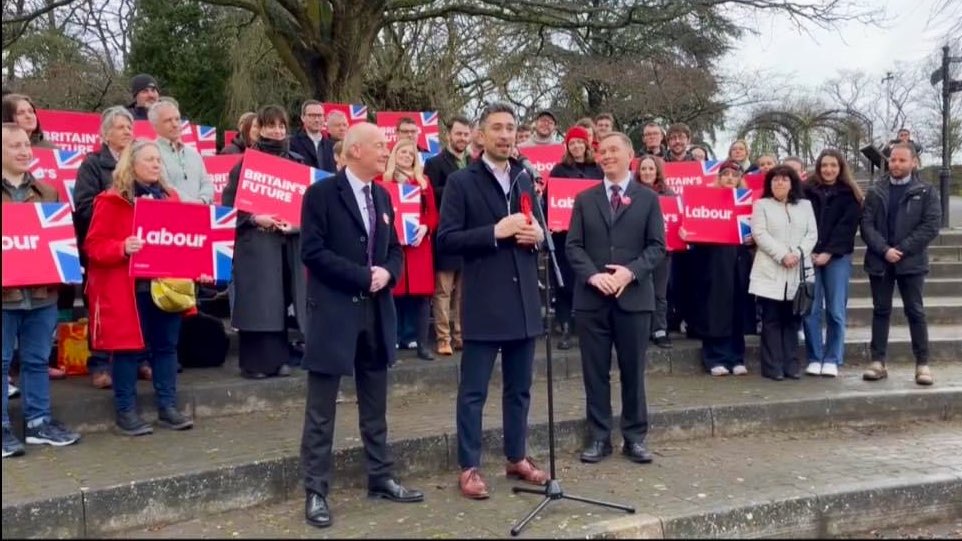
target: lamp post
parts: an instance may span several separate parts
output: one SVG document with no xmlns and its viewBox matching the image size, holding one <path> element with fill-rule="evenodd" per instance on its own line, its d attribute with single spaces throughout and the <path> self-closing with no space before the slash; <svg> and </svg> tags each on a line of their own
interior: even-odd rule
<svg viewBox="0 0 962 541">
<path fill-rule="evenodd" d="M 935 85 L 941 82 L 942 86 L 942 164 L 939 174 L 939 185 L 942 210 L 942 227 L 948 227 L 950 223 L 949 214 L 950 208 L 949 201 L 950 197 L 949 188 L 951 180 L 951 162 L 949 138 L 951 94 L 962 90 L 962 80 L 952 80 L 950 74 L 950 67 L 952 62 L 962 62 L 962 57 L 949 57 L 949 48 L 946 44 L 942 49 L 942 67 L 931 75 L 930 82 Z"/>
</svg>

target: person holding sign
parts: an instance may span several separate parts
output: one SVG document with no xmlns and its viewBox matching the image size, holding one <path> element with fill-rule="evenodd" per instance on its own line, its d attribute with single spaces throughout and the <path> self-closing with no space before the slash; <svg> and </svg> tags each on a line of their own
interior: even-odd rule
<svg viewBox="0 0 962 541">
<path fill-rule="evenodd" d="M 238 329 L 239 347 L 239 364 L 242 378 L 255 379 L 290 375 L 290 370 L 286 363 L 290 355 L 287 331 L 288 308 L 293 304 L 295 317 L 303 331 L 305 320 L 305 280 L 298 255 L 300 249 L 299 232 L 288 223 L 272 215 L 260 214 L 254 215 L 239 210 L 237 218 L 236 237 L 233 261 L 234 304 L 231 315 L 232 326 Z M 300 163 L 302 158 L 288 149 L 288 119 L 286 111 L 278 105 L 267 105 L 260 109 L 257 116 L 258 138 L 251 148 L 266 153 Z M 231 170 L 223 195 L 223 205 L 233 207 L 239 184 L 243 160 Z"/>
<path fill-rule="evenodd" d="M 749 308 L 748 287 L 752 256 L 750 249 L 744 245 L 731 245 L 692 243 L 687 262 L 691 271 L 687 276 L 692 293 L 689 299 L 692 305 L 685 316 L 693 330 L 702 340 L 702 352 L 705 369 L 713 376 L 744 375 L 748 373 L 744 360 L 745 344 L 744 335 L 746 329 L 754 327 L 754 310 Z M 745 188 L 741 164 L 729 159 L 720 166 L 717 179 L 713 187 L 726 189 Z M 680 234 L 685 240 L 686 234 L 683 226 Z"/>
<path fill-rule="evenodd" d="M 21 94 L 8 94 L 2 98 L 2 122 L 7 123 L 15 123 L 27 132 L 32 148 L 57 148 L 56 145 L 46 139 L 37 117 L 36 109 L 29 97 Z"/>
<path fill-rule="evenodd" d="M 574 270 L 574 306 L 581 352 L 590 440 L 580 456 L 582 462 L 597 463 L 611 454 L 612 409 L 610 395 L 610 371 L 612 347 L 617 351 L 622 393 L 621 431 L 624 440 L 622 453 L 635 463 L 650 463 L 654 459 L 644 443 L 649 428 L 645 387 L 646 352 L 655 302 L 652 273 L 660 264 L 666 253 L 663 218 L 657 194 L 632 181 L 629 166 L 634 156 L 630 139 L 621 132 L 613 132 L 599 142 L 599 161 L 605 177 L 602 184 L 581 193 L 576 197 L 566 247 L 568 257 Z"/>
<path fill-rule="evenodd" d="M 802 318 L 793 312 L 793 300 L 802 280 L 802 275 L 811 276 L 810 255 L 818 239 L 818 230 L 811 202 L 803 197 L 801 180 L 792 168 L 783 165 L 772 168 L 765 175 L 762 199 L 755 202 L 751 219 L 752 233 L 757 248 L 751 271 L 749 292 L 757 296 L 762 312 L 761 355 L 761 372 L 763 377 L 778 381 L 786 378 L 797 379 L 801 376 L 797 354 L 798 346 L 798 331 Z"/>
<path fill-rule="evenodd" d="M 438 214 L 432 186 L 423 172 L 415 143 L 406 139 L 398 141 L 392 150 L 383 178 L 383 182 L 419 187 L 417 195 L 417 225 L 414 237 L 403 242 L 403 270 L 393 291 L 398 319 L 398 348 L 417 349 L 418 358 L 429 361 L 435 359 L 429 346 L 430 300 L 434 293 L 434 279 L 433 252 L 430 233 L 437 226 Z M 406 222 L 411 218 L 403 209 L 395 209 L 395 220 L 402 220 L 405 232 L 408 226 Z M 404 205 L 406 197 L 401 197 L 401 205 Z"/>
<path fill-rule="evenodd" d="M 19 349 L 26 444 L 46 444 L 58 447 L 72 444 L 80 440 L 80 435 L 67 428 L 52 417 L 48 371 L 48 362 L 57 321 L 57 286 L 43 285 L 36 287 L 2 287 L 2 382 L 2 458 L 23 455 L 24 447 L 13 433 L 8 413 L 8 376 L 15 348 Z M 33 156 L 29 138 L 25 130 L 14 123 L 2 123 L 2 205 L 7 205 L 58 201 L 58 195 L 55 189 L 34 179 L 29 170 Z M 4 252 L 8 249 L 6 232 L 4 232 Z"/>
<path fill-rule="evenodd" d="M 162 166 L 160 150 L 155 142 L 138 140 L 124 150 L 117 164 L 113 187 L 95 197 L 91 224 L 84 246 L 87 257 L 87 290 L 92 313 L 90 326 L 91 342 L 95 350 L 112 353 L 112 378 L 117 427 L 121 433 L 130 436 L 152 434 L 153 427 L 138 415 L 136 400 L 136 387 L 139 365 L 146 356 L 152 365 L 152 381 L 155 392 L 159 424 L 173 430 L 184 430 L 193 427 L 193 421 L 179 412 L 176 406 L 177 354 L 182 312 L 169 312 L 158 304 L 152 292 L 152 280 L 135 280 L 129 277 L 130 257 L 142 248 L 145 241 L 133 234 L 134 199 L 144 197 L 164 200 L 179 201 L 177 193 L 162 177 Z"/>
<path fill-rule="evenodd" d="M 308 290 L 309 332 L 302 366 L 308 371 L 307 394 L 301 452 L 305 491 L 305 521 L 314 527 L 328 527 L 333 522 L 327 500 L 330 488 L 337 395 L 342 376 L 353 376 L 357 390 L 360 431 L 365 451 L 369 496 L 404 503 L 422 502 L 424 493 L 401 486 L 392 474 L 393 463 L 387 444 L 387 403 L 388 369 L 396 360 L 396 314 L 391 292 L 401 274 L 403 254 L 394 226 L 395 217 L 388 192 L 373 180 L 384 174 L 389 154 L 383 131 L 366 121 L 349 128 L 344 143 L 345 168 L 333 177 L 308 187 L 302 205 L 303 242 L 300 256 L 309 273 Z"/>
<path fill-rule="evenodd" d="M 667 331 L 668 327 L 667 315 L 669 310 L 667 293 L 671 261 L 671 254 L 666 251 L 666 256 L 652 272 L 655 300 L 655 309 L 652 316 L 650 337 L 653 343 L 660 348 L 667 349 L 672 348 L 672 341 Z M 662 160 L 656 156 L 646 155 L 639 160 L 635 175 L 635 180 L 653 191 L 660 196 L 674 196 L 673 192 L 666 186 Z"/>
<path fill-rule="evenodd" d="M 590 145 L 591 135 L 584 127 L 576 126 L 568 130 L 565 136 L 565 152 L 561 162 L 555 165 L 549 174 L 549 178 L 602 179 L 605 175 L 595 162 L 594 152 Z M 573 325 L 572 309 L 574 272 L 563 248 L 567 239 L 567 231 L 556 231 L 551 233 L 555 246 L 559 248 L 556 252 L 557 261 L 564 281 L 564 287 L 554 286 L 555 300 L 555 320 L 560 327 L 561 337 L 557 347 L 561 350 L 567 350 L 572 347 L 571 336 Z M 543 195 L 543 200 L 548 201 L 550 186 L 547 186 Z M 551 280 L 556 281 L 554 273 L 548 273 Z"/>
</svg>

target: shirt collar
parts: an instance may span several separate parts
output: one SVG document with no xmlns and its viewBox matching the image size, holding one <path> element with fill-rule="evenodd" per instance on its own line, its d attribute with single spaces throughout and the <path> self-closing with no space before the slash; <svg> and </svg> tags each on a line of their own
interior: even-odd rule
<svg viewBox="0 0 962 541">
<path fill-rule="evenodd" d="M 620 187 L 620 194 L 624 195 L 630 182 L 630 172 L 625 178 L 619 181 L 615 182 L 607 178 L 604 179 L 604 183 L 606 192 L 611 193 L 611 187 L 616 184 Z"/>
<path fill-rule="evenodd" d="M 503 168 L 500 168 L 489 159 L 486 154 L 482 153 L 481 157 L 483 162 L 488 168 L 492 173 L 496 174 L 505 175 L 509 175 L 511 166 L 510 162 L 507 162 Z"/>
<path fill-rule="evenodd" d="M 316 136 L 305 130 L 305 132 L 304 132 L 315 144 L 323 139 L 323 133 L 319 132 Z"/>
<path fill-rule="evenodd" d="M 911 173 L 902 179 L 898 179 L 890 175 L 890 183 L 897 186 L 906 185 L 913 179 Z"/>
<path fill-rule="evenodd" d="M 353 173 L 349 167 L 345 167 L 344 170 L 347 178 L 352 189 L 355 193 L 360 193 L 365 186 L 369 186 L 371 183 L 366 183 Z"/>
<path fill-rule="evenodd" d="M 181 141 L 174 142 L 160 136 L 158 139 L 159 144 L 163 145 L 172 150 L 176 152 L 183 150 L 185 144 Z"/>
</svg>

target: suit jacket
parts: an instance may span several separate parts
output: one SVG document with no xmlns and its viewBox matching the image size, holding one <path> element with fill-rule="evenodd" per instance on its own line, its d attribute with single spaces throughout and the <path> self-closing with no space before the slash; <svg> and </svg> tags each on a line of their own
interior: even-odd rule
<svg viewBox="0 0 962 541">
<path fill-rule="evenodd" d="M 329 137 L 322 138 L 319 144 L 315 145 L 314 141 L 302 130 L 292 137 L 290 143 L 290 150 L 302 156 L 304 160 L 304 164 L 333 173 L 337 171 L 333 158 L 333 143 Z"/>
<path fill-rule="evenodd" d="M 519 212 L 521 193 L 528 193 L 533 203 L 537 200 L 530 175 L 517 161 L 511 159 L 510 176 L 512 182 L 508 198 L 484 162 L 478 159 L 466 168 L 449 175 L 444 193 L 437 239 L 439 253 L 463 256 L 462 328 L 465 340 L 494 341 L 520 340 L 539 336 L 543 331 L 537 269 L 537 251 L 530 247 L 519 246 L 512 238 L 495 241 L 494 224 L 509 214 Z"/>
<path fill-rule="evenodd" d="M 430 179 L 435 195 L 435 199 L 439 212 L 443 198 L 444 190 L 449 176 L 459 170 L 456 157 L 446 148 L 426 161 L 424 167 L 424 173 Z M 435 252 L 434 257 L 436 271 L 457 271 L 462 269 L 462 261 L 459 256 L 440 254 L 437 249 L 436 232 L 432 232 L 435 237 L 434 242 Z"/>
<path fill-rule="evenodd" d="M 383 187 L 372 182 L 372 197 L 376 208 L 375 241 L 373 264 L 384 268 L 392 275 L 389 285 L 374 294 L 370 294 L 371 272 L 367 264 L 367 244 L 369 240 L 361 213 L 346 175 L 343 171 L 308 188 L 303 201 L 301 231 L 301 257 L 308 270 L 306 347 L 302 367 L 313 372 L 336 375 L 352 375 L 357 343 L 362 321 L 362 296 L 372 296 L 379 314 L 382 363 L 388 367 L 396 361 L 396 314 L 391 289 L 400 275 L 403 255 L 394 227 L 394 214 L 389 195 Z"/>
<path fill-rule="evenodd" d="M 616 303 L 623 310 L 631 312 L 653 311 L 655 307 L 654 291 L 651 273 L 666 255 L 663 218 L 657 193 L 630 181 L 624 195 L 631 200 L 629 204 L 623 204 L 613 217 L 610 202 L 604 183 L 581 193 L 576 197 L 566 244 L 566 253 L 575 274 L 573 308 L 577 310 L 599 310 L 609 303 Z M 588 283 L 589 277 L 599 272 L 608 272 L 604 267 L 608 264 L 623 265 L 634 273 L 635 278 L 617 299 L 604 295 Z"/>
</svg>

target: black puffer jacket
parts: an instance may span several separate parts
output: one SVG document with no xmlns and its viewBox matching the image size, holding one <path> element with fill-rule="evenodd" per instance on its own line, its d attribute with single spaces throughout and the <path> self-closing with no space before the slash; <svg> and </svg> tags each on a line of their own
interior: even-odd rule
<svg viewBox="0 0 962 541">
<path fill-rule="evenodd" d="M 933 187 L 922 182 L 914 172 L 905 193 L 899 202 L 894 235 L 889 234 L 888 208 L 890 177 L 887 173 L 876 181 L 866 194 L 861 221 L 861 235 L 867 246 L 864 264 L 865 271 L 871 275 L 883 275 L 889 263 L 885 259 L 885 253 L 890 248 L 895 248 L 903 253 L 903 257 L 895 266 L 895 274 L 904 275 L 927 273 L 929 269 L 927 247 L 938 235 L 941 219 L 940 200 Z M 888 238 L 896 239 L 893 247 L 888 243 Z"/>
<path fill-rule="evenodd" d="M 834 256 L 842 256 L 853 253 L 855 236 L 857 232 L 861 213 L 861 207 L 852 190 L 848 185 L 837 183 L 833 185 L 824 185 L 804 184 L 804 191 L 805 197 L 810 200 L 816 218 L 818 233 L 818 240 L 812 253 L 828 253 Z"/>
</svg>

